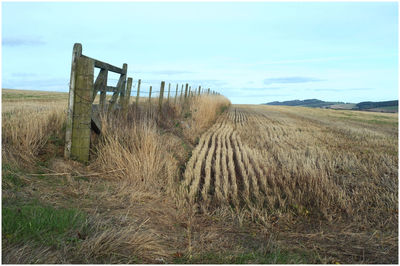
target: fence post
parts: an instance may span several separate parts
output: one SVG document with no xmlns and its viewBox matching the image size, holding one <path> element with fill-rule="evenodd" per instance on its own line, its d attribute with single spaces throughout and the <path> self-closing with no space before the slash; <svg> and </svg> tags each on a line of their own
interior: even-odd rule
<svg viewBox="0 0 400 266">
<path fill-rule="evenodd" d="M 152 90 L 152 86 L 150 86 L 149 95 L 149 103 L 151 106 L 151 98 Z"/>
<path fill-rule="evenodd" d="M 168 91 L 167 101 L 169 104 L 170 92 L 171 82 L 170 84 L 169 82 Z"/>
<path fill-rule="evenodd" d="M 119 90 L 119 102 L 120 106 L 123 106 L 124 101 L 125 103 L 126 88 L 126 84 L 127 68 L 127 64 L 123 64 L 123 66 L 124 74 L 120 76 L 119 83 L 118 81 L 118 86 L 117 86 Z M 118 93 L 117 92 L 116 97 L 118 97 Z M 114 101 L 115 104 L 116 100 L 116 98 Z M 114 94 L 113 97 L 111 98 L 114 98 Z"/>
<path fill-rule="evenodd" d="M 83 57 L 78 57 L 76 61 L 74 88 L 74 92 L 75 96 L 73 100 L 72 131 L 70 158 L 83 162 L 88 162 L 89 158 L 90 139 L 91 131 L 92 107 L 93 88 L 94 70 L 94 60 Z"/>
<path fill-rule="evenodd" d="M 75 87 L 75 83 L 77 74 L 76 70 L 77 66 L 77 60 L 82 54 L 82 45 L 79 43 L 75 43 L 73 47 L 72 59 L 71 68 L 70 80 L 69 89 L 69 100 L 67 114 L 66 127 L 65 144 L 64 155 L 65 159 L 70 157 L 72 141 L 72 130 L 74 110 Z"/>
<path fill-rule="evenodd" d="M 188 96 L 188 83 L 186 83 L 185 88 L 185 93 L 184 98 L 186 99 Z"/>
<path fill-rule="evenodd" d="M 126 97 L 124 102 L 123 103 L 123 111 L 125 115 L 127 112 L 127 108 L 129 104 L 131 92 L 132 82 L 132 78 L 128 78 L 127 83 L 126 90 L 126 94 L 128 94 L 124 97 Z"/>
<path fill-rule="evenodd" d="M 161 114 L 162 109 L 162 105 L 164 93 L 164 89 L 165 83 L 163 80 L 161 83 L 160 91 L 159 100 L 159 113 Z"/>
<path fill-rule="evenodd" d="M 139 98 L 140 92 L 141 80 L 140 78 L 138 81 L 137 93 L 136 100 L 136 107 L 137 109 Z"/>
<path fill-rule="evenodd" d="M 184 85 L 183 83 L 181 87 L 180 100 L 182 100 L 183 95 L 183 91 Z"/>
<path fill-rule="evenodd" d="M 105 106 L 106 98 L 107 93 L 106 90 L 103 89 L 100 93 L 100 100 L 99 102 L 100 106 L 100 110 L 103 111 L 104 111 Z M 106 71 L 104 85 L 104 87 L 107 86 L 108 72 L 109 71 Z"/>
<path fill-rule="evenodd" d="M 177 100 L 178 90 L 178 84 L 176 84 L 176 91 L 174 103 L 176 104 Z"/>
<path fill-rule="evenodd" d="M 198 91 L 198 96 L 200 96 L 201 86 L 199 86 Z"/>
</svg>

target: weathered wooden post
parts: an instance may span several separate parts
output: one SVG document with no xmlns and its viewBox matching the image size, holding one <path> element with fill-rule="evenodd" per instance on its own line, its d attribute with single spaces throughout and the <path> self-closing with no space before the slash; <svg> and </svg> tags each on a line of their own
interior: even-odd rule
<svg viewBox="0 0 400 266">
<path fill-rule="evenodd" d="M 151 98 L 152 90 L 152 86 L 150 86 L 149 95 L 149 102 L 151 105 Z"/>
<path fill-rule="evenodd" d="M 199 86 L 198 91 L 198 96 L 200 96 L 201 86 Z"/>
<path fill-rule="evenodd" d="M 182 100 L 183 95 L 183 91 L 184 85 L 183 83 L 181 87 L 180 100 Z"/>
<path fill-rule="evenodd" d="M 132 84 L 132 78 L 128 78 L 127 80 L 126 93 L 127 95 L 125 97 L 125 101 L 123 103 L 123 111 L 125 115 L 127 112 L 127 108 L 129 104 L 131 92 Z"/>
<path fill-rule="evenodd" d="M 177 101 L 178 89 L 178 84 L 176 84 L 176 92 L 174 101 L 175 105 Z"/>
<path fill-rule="evenodd" d="M 169 83 L 168 90 L 167 102 L 169 103 L 170 93 L 171 83 Z"/>
<path fill-rule="evenodd" d="M 112 100 L 113 104 L 115 104 L 119 94 L 120 98 L 119 96 L 119 104 L 122 106 L 125 100 L 126 88 L 126 80 L 127 68 L 127 64 L 123 64 L 123 66 L 124 74 L 120 76 L 120 78 L 118 82 L 117 88 L 119 88 L 119 93 L 117 92 L 113 94 Z M 114 100 L 114 96 L 116 96 L 115 98 Z"/>
<path fill-rule="evenodd" d="M 188 96 L 188 83 L 186 83 L 185 87 L 185 91 L 184 98 L 186 99 Z"/>
<path fill-rule="evenodd" d="M 162 105 L 164 94 L 164 90 L 165 82 L 163 81 L 162 80 L 160 89 L 159 102 L 159 113 L 161 114 L 162 109 Z"/>
<path fill-rule="evenodd" d="M 82 55 L 82 45 L 78 43 L 75 43 L 73 47 L 71 69 L 69 89 L 69 100 L 67 114 L 66 127 L 66 131 L 64 155 L 65 158 L 69 158 L 71 153 L 72 137 L 73 120 L 74 112 L 75 89 L 75 85 L 77 73 L 76 71 L 78 58 Z"/>
<path fill-rule="evenodd" d="M 71 74 L 70 91 L 70 100 L 68 112 L 67 127 L 67 132 L 70 131 L 70 141 L 66 135 L 67 144 L 65 148 L 65 155 L 73 159 L 83 162 L 88 162 L 89 158 L 90 139 L 91 129 L 92 105 L 94 70 L 94 60 L 92 59 L 80 56 L 75 56 L 80 52 L 81 55 L 81 45 L 79 44 L 74 46 L 73 60 L 74 61 Z M 73 98 L 71 100 L 71 94 Z"/>
<path fill-rule="evenodd" d="M 137 92 L 136 101 L 136 107 L 137 109 L 138 105 L 140 93 L 141 79 L 139 79 L 138 82 Z"/>
<path fill-rule="evenodd" d="M 210 88 L 208 88 L 207 93 L 209 96 L 210 92 Z"/>
<path fill-rule="evenodd" d="M 189 94 L 188 94 L 190 98 L 192 96 L 191 91 L 191 86 L 189 86 Z"/>
</svg>

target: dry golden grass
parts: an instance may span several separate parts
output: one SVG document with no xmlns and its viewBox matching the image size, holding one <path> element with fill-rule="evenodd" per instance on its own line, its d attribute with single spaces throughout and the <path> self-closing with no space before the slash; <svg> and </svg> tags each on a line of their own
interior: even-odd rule
<svg viewBox="0 0 400 266">
<path fill-rule="evenodd" d="M 46 97 L 49 93 L 41 92 L 36 93 L 31 92 L 3 90 L 2 115 L 2 147 L 3 161 L 18 163 L 26 162 L 25 166 L 32 164 L 40 151 L 43 149 L 51 136 L 63 137 L 63 128 L 66 118 L 66 111 L 67 105 L 66 98 L 67 94 L 58 94 L 54 95 L 50 94 L 50 97 Z"/>
<path fill-rule="evenodd" d="M 13 175 L 24 184 L 16 189 L 13 179 L 3 181 L 3 198 L 8 205 L 15 201 L 30 201 L 34 199 L 61 208 L 73 206 L 89 215 L 87 225 L 91 231 L 77 245 L 72 243 L 56 248 L 50 248 L 31 242 L 14 244 L 7 242 L 3 244 L 3 261 L 10 263 L 155 263 L 170 261 L 176 251 L 186 252 L 186 248 L 191 250 L 193 245 L 189 244 L 193 236 L 191 232 L 192 207 L 183 199 L 184 194 L 179 191 L 180 170 L 188 155 L 185 145 L 190 147 L 190 143 L 185 142 L 185 136 L 182 128 L 186 126 L 191 128 L 190 138 L 197 139 L 205 129 L 205 124 L 211 125 L 217 114 L 193 122 L 191 117 L 184 118 L 185 112 L 190 112 L 191 104 L 196 102 L 198 111 L 205 108 L 195 99 L 188 100 L 185 105 L 179 101 L 164 102 L 163 115 L 157 115 L 157 102 L 145 102 L 137 106 L 131 104 L 128 116 L 116 114 L 103 118 L 103 134 L 99 137 L 94 137 L 91 154 L 91 161 L 88 167 L 62 158 L 67 101 L 66 94 L 55 97 L 51 93 L 35 92 L 24 93 L 9 90 L 3 98 L 2 150 L 4 170 L 2 175 Z M 219 107 L 228 102 L 223 101 L 219 104 L 215 104 L 215 113 Z"/>
<path fill-rule="evenodd" d="M 229 100 L 223 96 L 217 95 L 216 96 L 210 95 L 202 95 L 190 99 L 188 102 L 189 106 L 189 113 L 192 118 L 184 129 L 184 133 L 187 138 L 194 141 L 198 132 L 202 132 L 213 124 L 218 116 L 226 107 L 230 105 Z"/>
<path fill-rule="evenodd" d="M 85 239 L 75 252 L 83 257 L 79 260 L 85 263 L 137 263 L 141 261 L 153 263 L 158 263 L 163 261 L 168 255 L 165 249 L 165 246 L 155 232 L 145 226 L 148 220 L 143 221 L 141 224 L 127 223 L 120 225 L 112 225 L 116 221 L 109 221 L 99 217 L 95 217 L 93 229 L 96 233 Z"/>
<path fill-rule="evenodd" d="M 96 148 L 95 154 L 98 156 L 92 166 L 97 169 L 104 171 L 111 169 L 121 169 L 111 174 L 107 177 L 128 182 L 136 189 L 150 190 L 165 188 L 169 179 L 173 179 L 178 174 L 171 170 L 177 168 L 175 160 L 167 151 L 163 141 L 168 141 L 168 139 L 160 137 L 155 124 L 150 122 L 133 123 L 129 124 L 119 119 L 108 121 L 103 118 L 103 136 Z"/>
</svg>

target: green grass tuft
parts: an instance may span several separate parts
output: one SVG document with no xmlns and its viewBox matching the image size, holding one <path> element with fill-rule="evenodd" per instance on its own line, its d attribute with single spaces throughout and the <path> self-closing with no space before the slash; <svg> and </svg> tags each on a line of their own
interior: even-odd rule
<svg viewBox="0 0 400 266">
<path fill-rule="evenodd" d="M 7 163 L 3 163 L 5 164 L 2 164 L 2 182 L 3 188 L 10 188 L 18 190 L 20 188 L 26 185 L 26 183 L 17 174 L 21 171 L 20 170 Z"/>
<path fill-rule="evenodd" d="M 65 242 L 72 241 L 76 241 L 84 235 L 86 230 L 86 218 L 84 214 L 74 209 L 58 209 L 48 206 L 44 206 L 38 203 L 30 203 L 27 205 L 16 205 L 4 207 L 2 209 L 2 233 L 3 239 L 12 242 L 31 241 L 50 246 L 57 246 Z"/>
</svg>

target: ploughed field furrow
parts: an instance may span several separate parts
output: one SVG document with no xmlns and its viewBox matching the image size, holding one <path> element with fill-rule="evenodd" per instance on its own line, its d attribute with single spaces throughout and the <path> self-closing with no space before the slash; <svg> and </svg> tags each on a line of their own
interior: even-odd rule
<svg viewBox="0 0 400 266">
<path fill-rule="evenodd" d="M 222 124 L 216 124 L 201 137 L 198 145 L 192 153 L 192 156 L 187 165 L 184 176 L 185 176 L 184 183 L 188 189 L 189 199 L 193 201 L 196 197 L 199 191 L 201 191 L 204 182 L 205 164 L 205 158 L 211 146 L 213 145 L 212 140 L 212 136 L 217 133 Z"/>
<path fill-rule="evenodd" d="M 268 193 L 267 182 L 265 178 L 266 170 L 262 167 L 252 151 L 242 140 L 236 130 L 247 124 L 249 113 L 239 108 L 236 111 L 231 109 L 226 115 L 220 117 L 214 126 L 207 131 L 200 139 L 198 146 L 194 149 L 193 154 L 186 167 L 184 184 L 187 189 L 189 199 L 192 201 L 200 202 L 208 206 L 214 206 L 224 203 L 238 208 L 251 203 L 263 204 Z"/>
<path fill-rule="evenodd" d="M 220 163 L 222 171 L 222 176 L 220 176 L 220 180 L 223 181 L 223 190 L 224 198 L 227 202 L 229 199 L 229 193 L 231 185 L 228 169 L 228 160 L 227 151 L 226 138 L 230 136 L 229 135 L 232 130 L 230 127 L 226 127 L 221 137 L 221 158 Z"/>
<path fill-rule="evenodd" d="M 202 188 L 202 197 L 204 201 L 208 201 L 208 193 L 210 192 L 210 188 L 212 168 L 212 162 L 215 161 L 214 157 L 215 157 L 214 153 L 216 146 L 216 138 L 217 132 L 212 136 L 211 143 L 211 144 L 208 150 L 207 155 L 205 158 L 205 167 L 204 165 L 205 170 L 204 185 Z"/>
<path fill-rule="evenodd" d="M 241 140 L 237 135 L 235 131 L 232 138 L 235 143 L 235 147 L 237 147 L 238 153 L 241 153 L 242 162 L 243 168 L 245 172 L 242 176 L 247 177 L 249 184 L 248 183 L 249 189 L 249 191 L 253 194 L 251 195 L 252 201 L 259 201 L 260 199 L 260 180 L 258 179 L 262 179 L 263 175 L 259 175 L 260 171 L 254 168 L 256 167 L 250 162 L 249 155 L 246 148 L 243 145 Z"/>
<path fill-rule="evenodd" d="M 239 206 L 238 189 L 238 187 L 242 184 L 238 184 L 238 179 L 236 175 L 234 159 L 233 155 L 233 151 L 230 139 L 231 134 L 229 134 L 225 139 L 225 144 L 227 148 L 226 151 L 227 155 L 226 160 L 229 176 L 231 187 L 229 193 L 230 191 L 230 198 L 232 202 L 235 206 Z"/>
<path fill-rule="evenodd" d="M 221 177 L 222 173 L 221 166 L 221 160 L 222 154 L 221 149 L 222 145 L 221 142 L 225 127 L 224 129 L 223 127 L 222 133 L 217 135 L 216 145 L 214 166 L 214 182 L 215 186 L 214 190 L 215 192 L 215 196 L 218 201 L 222 201 L 224 200 L 223 189 L 223 180 Z"/>
<path fill-rule="evenodd" d="M 245 126 L 247 122 L 248 118 L 247 117 L 247 112 L 242 109 L 236 108 L 232 109 L 230 109 L 228 115 L 228 119 L 233 122 L 236 126 Z"/>
</svg>

